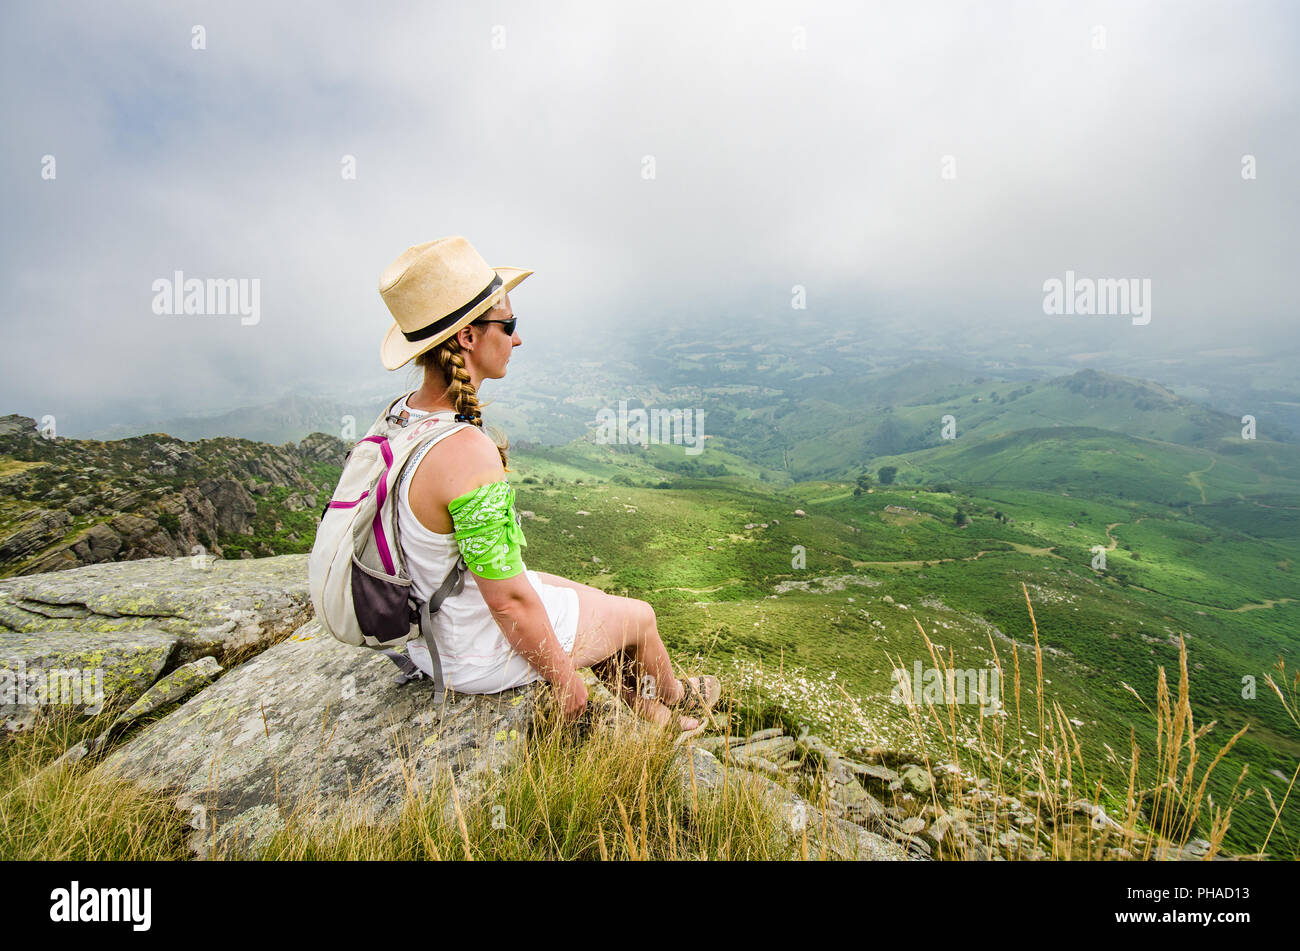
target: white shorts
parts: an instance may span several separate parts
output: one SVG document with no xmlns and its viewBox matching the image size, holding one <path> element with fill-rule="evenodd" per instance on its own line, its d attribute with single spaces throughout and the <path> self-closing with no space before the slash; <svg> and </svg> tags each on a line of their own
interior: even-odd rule
<svg viewBox="0 0 1300 951">
<path fill-rule="evenodd" d="M 444 677 L 448 686 L 459 694 L 492 694 L 543 679 L 542 675 L 520 654 L 512 649 L 494 618 L 490 624 L 482 626 L 472 655 L 461 658 L 441 656 Z M 579 616 L 579 601 L 577 591 L 566 586 L 549 584 L 542 581 L 535 570 L 526 570 L 526 576 L 540 596 L 555 634 L 565 652 L 571 655 L 575 643 Z M 472 575 L 466 573 L 467 588 L 472 582 Z"/>
</svg>

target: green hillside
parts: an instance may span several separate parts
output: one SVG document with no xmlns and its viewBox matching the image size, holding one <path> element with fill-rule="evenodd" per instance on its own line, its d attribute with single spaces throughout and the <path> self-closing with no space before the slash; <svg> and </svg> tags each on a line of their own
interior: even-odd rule
<svg viewBox="0 0 1300 951">
<path fill-rule="evenodd" d="M 740 391 L 701 400 L 718 444 L 768 468 L 785 471 L 797 479 L 842 477 L 863 461 L 952 445 L 944 435 L 945 423 L 958 441 L 976 441 L 1016 432 L 1062 426 L 1102 429 L 1131 437 L 1219 451 L 1241 442 L 1241 420 L 1181 398 L 1159 385 L 1086 370 L 1071 375 L 1038 382 L 996 381 L 933 362 L 855 376 L 836 375 L 833 386 L 787 382 L 787 393 Z M 1261 439 L 1254 444 L 1275 450 L 1280 444 Z M 1293 446 L 1287 446 L 1286 459 L 1297 459 Z"/>
<path fill-rule="evenodd" d="M 904 455 L 873 458 L 873 466 L 894 465 L 904 480 L 954 479 L 970 485 L 1005 485 L 1140 499 L 1177 507 L 1279 492 L 1290 495 L 1300 491 L 1300 446 L 1249 440 L 1242 450 L 1230 444 L 1231 453 L 1183 446 L 1090 427 L 1071 426 L 1021 430 L 981 439 L 971 434 L 930 449 Z"/>
<path fill-rule="evenodd" d="M 1051 696 L 1063 704 L 1092 763 L 1104 765 L 1107 788 L 1124 788 L 1130 727 L 1152 740 L 1150 716 L 1125 685 L 1150 698 L 1158 669 L 1176 672 L 1180 637 L 1188 644 L 1196 721 L 1210 723 L 1218 743 L 1249 725 L 1211 784 L 1216 801 L 1226 802 L 1240 769 L 1248 764 L 1254 795 L 1237 804 L 1229 839 L 1242 852 L 1258 846 L 1273 818 L 1262 790 L 1281 803 L 1300 748 L 1300 735 L 1262 682 L 1280 657 L 1294 665 L 1300 606 L 1300 446 L 1240 436 L 1240 420 L 1179 398 L 1159 385 L 1087 371 L 1042 382 L 990 382 L 925 363 L 845 381 L 831 400 L 819 375 L 802 380 L 800 399 L 749 390 L 734 392 L 732 408 L 709 407 L 714 426 L 706 453 L 687 458 L 680 448 L 573 445 L 519 456 L 519 472 L 543 475 L 519 496 L 537 515 L 529 527 L 530 565 L 651 601 L 673 649 L 700 654 L 744 684 L 770 682 L 774 666 L 801 686 L 779 697 L 784 717 L 809 722 L 846 745 L 905 746 L 910 728 L 890 701 L 893 662 L 931 664 L 920 628 L 963 666 L 983 667 L 1015 646 L 1023 665 L 1032 649 L 1024 589 L 1035 607 Z M 697 478 L 663 477 L 690 458 Z M 941 438 L 943 416 L 955 417 L 956 439 Z M 1283 824 L 1300 821 L 1300 805 L 1289 799 Z M 545 477 L 584 480 L 582 485 L 545 484 Z"/>
</svg>

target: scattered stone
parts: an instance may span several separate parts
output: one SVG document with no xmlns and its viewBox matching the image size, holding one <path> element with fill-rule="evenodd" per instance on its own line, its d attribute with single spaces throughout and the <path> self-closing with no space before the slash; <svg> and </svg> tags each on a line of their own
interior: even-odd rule
<svg viewBox="0 0 1300 951">
<path fill-rule="evenodd" d="M 796 744 L 794 737 L 779 735 L 774 737 L 762 739 L 757 741 L 751 739 L 730 749 L 731 754 L 742 753 L 748 756 L 765 758 L 778 763 L 789 758 L 795 752 Z"/>
<path fill-rule="evenodd" d="M 1083 800 L 1077 800 L 1070 803 L 1070 808 L 1074 813 L 1090 816 L 1091 824 L 1094 829 L 1109 829 L 1115 832 L 1123 829 L 1122 825 L 1109 817 L 1102 806 Z"/>
<path fill-rule="evenodd" d="M 757 785 L 765 801 L 784 818 L 780 833 L 782 846 L 797 843 L 806 834 L 809 845 L 809 857 L 814 859 L 823 857 L 856 860 L 913 860 L 917 857 L 901 845 L 846 820 L 825 813 L 796 793 L 758 773 L 745 773 L 751 782 Z M 689 742 L 684 749 L 680 764 L 682 785 L 688 793 L 701 794 L 718 789 L 726 778 L 727 768 L 711 753 Z"/>
<path fill-rule="evenodd" d="M 846 759 L 844 761 L 864 783 L 869 785 L 873 783 L 878 785 L 882 788 L 899 781 L 899 775 L 893 770 L 883 766 L 859 763 L 855 761 Z"/>
<path fill-rule="evenodd" d="M 736 736 L 716 736 L 704 736 L 694 740 L 696 746 L 713 753 L 745 742 L 745 738 Z"/>
<path fill-rule="evenodd" d="M 927 771 L 919 765 L 911 764 L 902 770 L 899 775 L 904 789 L 918 796 L 929 796 L 933 788 L 931 778 Z"/>
<path fill-rule="evenodd" d="M 729 764 L 744 768 L 756 770 L 778 778 L 784 778 L 786 774 L 778 764 L 759 756 L 754 756 L 732 750 L 728 758 Z"/>
</svg>

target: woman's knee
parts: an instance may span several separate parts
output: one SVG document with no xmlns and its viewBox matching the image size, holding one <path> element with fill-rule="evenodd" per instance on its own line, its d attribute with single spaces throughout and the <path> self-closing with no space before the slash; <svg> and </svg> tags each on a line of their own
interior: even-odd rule
<svg viewBox="0 0 1300 951">
<path fill-rule="evenodd" d="M 581 618 L 572 656 L 588 664 L 604 661 L 623 651 L 636 652 L 656 630 L 655 614 L 651 605 L 643 600 L 610 594 L 594 589 L 579 592 Z"/>
<path fill-rule="evenodd" d="M 646 638 L 654 632 L 656 625 L 656 619 L 653 607 L 646 601 L 634 598 L 622 598 L 625 624 L 626 642 L 627 646 L 644 644 Z"/>
</svg>

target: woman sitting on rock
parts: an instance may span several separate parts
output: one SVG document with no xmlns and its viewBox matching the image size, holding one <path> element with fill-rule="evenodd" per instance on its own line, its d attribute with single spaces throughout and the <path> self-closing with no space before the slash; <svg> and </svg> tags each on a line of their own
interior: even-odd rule
<svg viewBox="0 0 1300 951">
<path fill-rule="evenodd" d="M 700 719 L 691 715 L 711 708 L 720 693 L 720 682 L 713 676 L 677 678 L 657 628 L 654 610 L 646 601 L 614 595 L 552 574 L 526 569 L 519 546 L 526 544 L 514 507 L 514 491 L 506 479 L 507 452 L 482 431 L 477 392 L 483 380 L 504 378 L 514 348 L 522 345 L 507 292 L 533 272 L 511 267 L 490 268 L 463 237 L 449 237 L 409 248 L 382 275 L 379 290 L 396 321 L 382 343 L 384 367 L 394 371 L 414 360 L 423 371 L 423 385 L 397 403 L 391 414 L 414 420 L 445 413 L 466 424 L 430 441 L 411 458 L 397 492 L 400 541 L 416 598 L 427 601 L 462 554 L 468 567 L 461 592 L 447 597 L 434 617 L 434 634 L 446 684 L 457 692 L 487 695 L 545 678 L 555 689 L 565 717 L 574 718 L 585 710 L 589 694 L 578 670 L 589 666 L 640 716 L 690 734 L 704 729 Z"/>
</svg>

